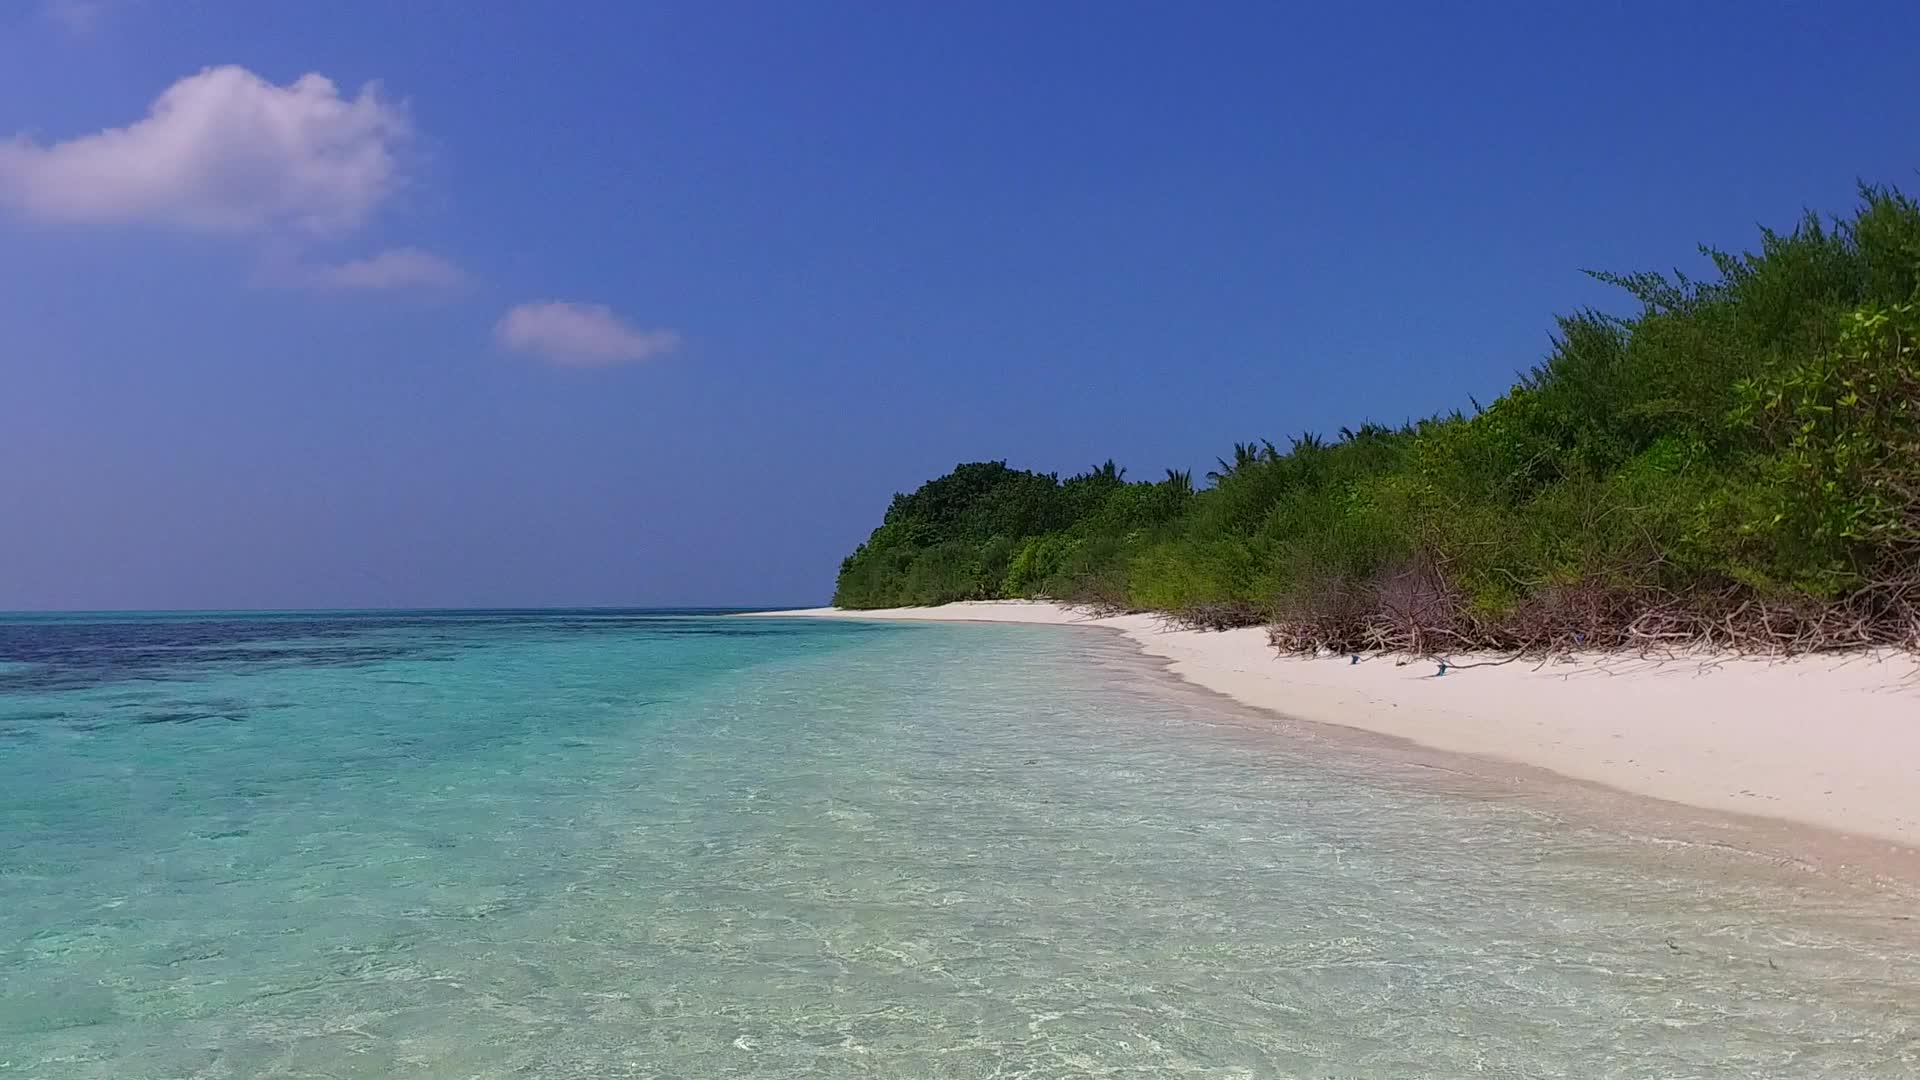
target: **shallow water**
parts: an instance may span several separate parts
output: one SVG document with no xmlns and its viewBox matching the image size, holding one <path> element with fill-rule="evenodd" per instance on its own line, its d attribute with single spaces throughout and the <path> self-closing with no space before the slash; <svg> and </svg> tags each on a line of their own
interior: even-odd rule
<svg viewBox="0 0 1920 1080">
<path fill-rule="evenodd" d="M 1113 636 L 1058 628 L 867 624 L 572 613 L 455 615 L 0 618 L 0 1077 L 1570 1077 L 1904 1077 L 1920 1074 L 1920 943 L 1896 906 L 1782 869 L 1660 858 L 1644 839 L 1483 792 L 1457 791 L 1297 738 L 1161 675 Z"/>
</svg>

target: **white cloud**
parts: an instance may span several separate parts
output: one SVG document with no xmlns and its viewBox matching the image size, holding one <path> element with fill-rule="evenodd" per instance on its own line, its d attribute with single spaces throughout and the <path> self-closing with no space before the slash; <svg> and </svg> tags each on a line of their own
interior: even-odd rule
<svg viewBox="0 0 1920 1080">
<path fill-rule="evenodd" d="M 505 348 L 534 353 L 561 366 L 596 367 L 645 360 L 672 352 L 681 342 L 678 334 L 669 330 L 641 330 L 627 323 L 604 305 L 557 301 L 540 301 L 521 304 L 509 310 L 494 328 L 497 342 Z"/>
<path fill-rule="evenodd" d="M 152 105 L 147 117 L 125 126 L 42 146 L 24 135 L 0 142 L 0 204 L 36 220 L 74 223 L 149 223 L 228 232 L 286 229 L 309 234 L 340 232 L 360 225 L 403 183 L 398 158 L 412 135 L 403 107 L 381 100 L 372 84 L 348 100 L 327 77 L 310 73 L 281 88 L 236 65 L 208 69 L 172 84 Z"/>
<path fill-rule="evenodd" d="M 456 265 L 441 257 L 419 249 L 402 247 L 386 250 L 371 256 L 338 264 L 301 267 L 290 275 L 292 283 L 321 289 L 382 291 L 414 288 L 431 289 L 451 289 L 464 283 L 465 275 Z"/>
</svg>

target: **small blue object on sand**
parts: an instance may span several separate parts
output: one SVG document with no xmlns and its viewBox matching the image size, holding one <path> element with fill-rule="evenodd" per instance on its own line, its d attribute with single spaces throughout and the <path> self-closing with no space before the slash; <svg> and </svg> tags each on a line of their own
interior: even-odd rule
<svg viewBox="0 0 1920 1080">
<path fill-rule="evenodd" d="M 1443 676 L 1448 673 L 1449 665 L 1443 661 L 1439 663 L 1435 678 Z"/>
<path fill-rule="evenodd" d="M 1350 654 L 1350 666 L 1357 665 L 1360 660 L 1359 656 L 1356 654 Z"/>
</svg>

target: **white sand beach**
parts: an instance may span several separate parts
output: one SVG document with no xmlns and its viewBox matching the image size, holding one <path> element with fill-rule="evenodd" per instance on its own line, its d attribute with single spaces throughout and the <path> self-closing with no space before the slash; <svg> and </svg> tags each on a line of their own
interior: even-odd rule
<svg viewBox="0 0 1920 1080">
<path fill-rule="evenodd" d="M 1636 794 L 1703 808 L 1772 818 L 1920 849 L 1920 663 L 1907 654 L 1855 654 L 1782 660 L 1761 658 L 1656 659 L 1617 654 L 1455 669 L 1438 678 L 1432 662 L 1403 663 L 1391 657 L 1306 659 L 1278 657 L 1259 628 L 1216 632 L 1176 629 L 1146 614 L 1100 617 L 1049 602 L 997 601 L 878 611 L 815 609 L 774 614 L 863 619 L 1042 623 L 1117 629 L 1184 679 L 1248 704 L 1303 720 L 1376 732 L 1444 751 L 1529 766 Z"/>
</svg>

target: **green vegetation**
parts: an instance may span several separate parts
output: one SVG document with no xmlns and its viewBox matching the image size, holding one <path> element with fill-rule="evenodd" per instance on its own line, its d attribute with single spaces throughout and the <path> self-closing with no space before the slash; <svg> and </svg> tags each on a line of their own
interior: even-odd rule
<svg viewBox="0 0 1920 1080">
<path fill-rule="evenodd" d="M 1641 311 L 1629 319 L 1589 310 L 1560 318 L 1549 357 L 1489 407 L 1392 428 L 1367 423 L 1328 439 L 1309 434 L 1275 443 L 1237 444 L 1200 489 L 1186 472 L 1133 482 L 1112 462 L 1064 480 L 991 462 L 967 464 L 893 501 L 881 525 L 841 566 L 834 603 L 853 609 L 1001 597 L 1050 597 L 1117 608 L 1164 610 L 1206 625 L 1269 623 L 1281 648 L 1393 649 L 1432 653 L 1479 647 L 1528 651 L 1688 642 L 1785 651 L 1877 644 L 1920 646 L 1920 203 L 1894 190 L 1866 187 L 1852 217 L 1826 222 L 1810 213 L 1790 233 L 1763 232 L 1758 253 L 1706 252 L 1717 272 L 1709 282 L 1655 274 L 1595 275 L 1636 297 Z"/>
</svg>

